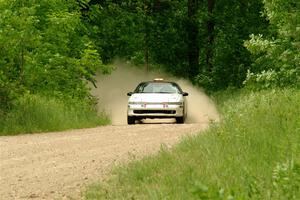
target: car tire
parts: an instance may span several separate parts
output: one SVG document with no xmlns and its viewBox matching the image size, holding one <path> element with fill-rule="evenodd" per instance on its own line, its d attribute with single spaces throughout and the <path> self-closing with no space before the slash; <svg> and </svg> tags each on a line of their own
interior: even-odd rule
<svg viewBox="0 0 300 200">
<path fill-rule="evenodd" d="M 131 125 L 135 124 L 135 117 L 131 116 L 127 116 L 127 121 L 128 125 Z"/>
<path fill-rule="evenodd" d="M 184 116 L 180 117 L 176 117 L 176 123 L 179 124 L 183 124 L 185 120 Z"/>
</svg>

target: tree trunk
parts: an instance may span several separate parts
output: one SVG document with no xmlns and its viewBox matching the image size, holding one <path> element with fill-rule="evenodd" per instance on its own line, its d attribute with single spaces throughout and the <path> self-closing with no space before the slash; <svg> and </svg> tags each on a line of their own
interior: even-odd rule
<svg viewBox="0 0 300 200">
<path fill-rule="evenodd" d="M 192 79 L 199 73 L 199 53 L 198 34 L 197 14 L 198 6 L 198 0 L 188 0 L 188 21 L 187 25 L 188 25 L 187 29 L 188 33 L 188 61 L 189 65 L 188 74 L 189 78 Z"/>
<path fill-rule="evenodd" d="M 149 35 L 148 14 L 148 6 L 146 0 L 144 0 L 144 13 L 145 17 L 144 26 L 144 32 L 145 30 L 144 35 L 144 59 L 146 72 L 150 71 L 149 70 Z"/>
<path fill-rule="evenodd" d="M 145 66 L 146 72 L 149 72 L 149 55 L 148 40 L 148 35 L 149 34 L 145 33 L 145 43 L 144 52 L 145 62 Z"/>
<path fill-rule="evenodd" d="M 25 63 L 24 58 L 24 46 L 23 41 L 22 39 L 21 45 L 20 60 L 19 62 L 20 66 L 20 75 L 19 80 L 20 78 L 20 83 L 23 84 L 24 80 L 24 61 Z"/>
<path fill-rule="evenodd" d="M 214 34 L 214 25 L 215 27 L 213 16 L 213 11 L 215 3 L 215 0 L 209 0 L 207 1 L 208 5 L 208 14 L 209 18 L 207 22 L 207 35 L 208 33 L 207 39 L 206 56 L 206 60 L 207 68 L 209 72 L 212 72 L 213 66 L 212 62 L 213 56 L 213 52 Z"/>
</svg>

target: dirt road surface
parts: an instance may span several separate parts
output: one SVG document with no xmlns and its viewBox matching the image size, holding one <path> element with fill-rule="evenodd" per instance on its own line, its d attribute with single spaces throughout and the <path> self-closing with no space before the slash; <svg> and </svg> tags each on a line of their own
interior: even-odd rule
<svg viewBox="0 0 300 200">
<path fill-rule="evenodd" d="M 180 138 L 186 135 L 195 133 L 207 126 L 204 122 L 195 124 L 140 124 L 133 126 L 126 125 L 101 127 L 89 129 L 77 130 L 41 134 L 25 135 L 9 137 L 9 136 L 0 137 L 0 199 L 6 200 L 15 199 L 80 199 L 81 193 L 85 186 L 102 179 L 106 176 L 114 165 L 132 159 L 132 155 L 141 156 L 157 152 L 162 144 L 169 146 L 179 141 Z"/>
</svg>

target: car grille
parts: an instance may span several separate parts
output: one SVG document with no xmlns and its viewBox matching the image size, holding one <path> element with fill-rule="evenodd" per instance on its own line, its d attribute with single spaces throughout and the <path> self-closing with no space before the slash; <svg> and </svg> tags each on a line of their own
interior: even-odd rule
<svg viewBox="0 0 300 200">
<path fill-rule="evenodd" d="M 174 110 L 134 110 L 134 112 L 133 110 L 134 114 L 176 114 L 176 111 Z"/>
</svg>

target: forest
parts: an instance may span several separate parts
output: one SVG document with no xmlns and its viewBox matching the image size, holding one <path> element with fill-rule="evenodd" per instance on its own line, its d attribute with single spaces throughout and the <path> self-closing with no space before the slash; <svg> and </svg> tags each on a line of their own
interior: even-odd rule
<svg viewBox="0 0 300 200">
<path fill-rule="evenodd" d="M 27 121 L 22 113 L 35 112 L 33 108 L 53 107 L 53 116 L 46 116 L 47 119 L 56 118 L 55 110 L 60 109 L 59 113 L 64 110 L 73 111 L 69 116 L 87 116 L 82 121 L 93 121 L 93 124 L 82 124 L 82 126 L 91 126 L 101 123 L 107 123 L 109 119 L 99 122 L 95 107 L 96 100 L 90 93 L 90 85 L 95 85 L 95 74 L 99 71 L 105 74 L 111 73 L 113 69 L 110 64 L 115 58 L 120 58 L 149 71 L 161 69 L 170 74 L 188 79 L 195 85 L 210 93 L 232 89 L 247 88 L 254 91 L 273 88 L 300 87 L 300 2 L 296 0 L 243 0 L 239 1 L 215 0 L 104 0 L 14 0 L 10 1 L 0 0 L 0 115 L 1 121 L 7 125 Z M 44 111 L 51 115 L 50 111 L 45 109 L 34 115 L 37 119 Z"/>
</svg>

